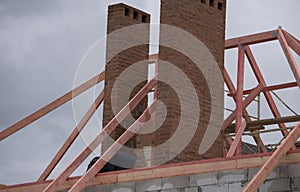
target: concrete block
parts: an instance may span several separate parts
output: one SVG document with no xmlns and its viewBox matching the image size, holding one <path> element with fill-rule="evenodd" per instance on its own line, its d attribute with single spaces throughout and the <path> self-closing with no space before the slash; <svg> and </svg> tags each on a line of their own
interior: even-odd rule
<svg viewBox="0 0 300 192">
<path fill-rule="evenodd" d="M 124 187 L 118 187 L 120 188 L 113 189 L 112 192 L 134 192 L 134 190 L 130 188 Z"/>
<path fill-rule="evenodd" d="M 248 169 L 248 181 L 252 181 L 251 180 L 257 173 L 260 169 L 261 168 L 252 168 Z"/>
<path fill-rule="evenodd" d="M 190 186 L 198 186 L 209 185 L 213 185 L 218 183 L 217 174 L 218 173 L 206 173 L 208 174 L 203 174 L 191 175 L 190 178 Z"/>
<path fill-rule="evenodd" d="M 267 178 L 266 180 L 279 179 L 280 175 L 280 171 L 279 167 L 276 167 L 270 174 Z M 256 174 L 260 169 L 261 168 L 253 168 L 249 169 L 248 177 L 248 181 L 250 181 Z"/>
<path fill-rule="evenodd" d="M 245 186 L 241 183 L 233 183 L 229 184 L 229 192 L 239 192 L 243 191 L 243 186 Z"/>
<path fill-rule="evenodd" d="M 184 188 L 189 187 L 190 185 L 190 177 L 188 176 L 179 176 L 179 177 L 163 178 L 163 184 L 162 189 Z"/>
<path fill-rule="evenodd" d="M 280 168 L 279 166 L 280 173 L 279 177 L 282 179 L 290 178 L 289 177 L 289 167 L 287 166 L 281 166 Z"/>
<path fill-rule="evenodd" d="M 223 185 L 207 186 L 203 186 L 198 188 L 198 191 L 201 192 L 229 192 L 228 189 L 228 184 L 225 184 Z"/>
<path fill-rule="evenodd" d="M 292 187 L 294 191 L 297 190 L 299 190 L 300 192 L 300 177 L 295 177 L 297 178 L 293 178 L 292 183 Z"/>
<path fill-rule="evenodd" d="M 134 192 L 135 190 L 135 184 L 137 183 L 133 182 L 129 182 L 125 183 L 122 183 L 118 184 L 110 185 L 111 189 L 109 190 L 112 192 Z"/>
<path fill-rule="evenodd" d="M 288 179 L 275 179 L 273 180 L 268 180 L 260 187 L 259 192 L 285 192 L 291 191 L 290 184 L 290 180 Z"/>
<path fill-rule="evenodd" d="M 110 185 L 102 185 L 98 186 L 94 186 L 88 187 L 87 188 L 82 191 L 84 192 L 92 192 L 107 191 L 111 191 Z"/>
<path fill-rule="evenodd" d="M 240 170 L 234 170 L 219 172 L 218 175 L 219 180 L 219 184 L 229 183 L 236 182 L 246 182 L 248 178 L 248 169 L 242 169 Z"/>
<path fill-rule="evenodd" d="M 191 187 L 189 188 L 185 188 L 184 192 L 198 192 L 198 187 Z"/>
<path fill-rule="evenodd" d="M 291 165 L 287 166 L 289 167 L 289 176 L 292 177 L 300 177 L 300 164 L 294 164 L 296 165 Z"/>
<path fill-rule="evenodd" d="M 184 192 L 184 189 L 168 189 L 160 191 L 161 192 Z"/>
<path fill-rule="evenodd" d="M 156 179 L 154 180 L 148 180 L 138 181 L 136 184 L 136 191 L 139 192 L 160 190 L 162 189 L 162 185 L 163 183 L 162 179 Z"/>
</svg>

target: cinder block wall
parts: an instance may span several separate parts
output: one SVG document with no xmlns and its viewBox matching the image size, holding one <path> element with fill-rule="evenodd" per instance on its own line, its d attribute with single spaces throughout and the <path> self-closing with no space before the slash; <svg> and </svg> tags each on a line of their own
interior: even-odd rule
<svg viewBox="0 0 300 192">
<path fill-rule="evenodd" d="M 210 51 L 219 65 L 221 71 L 223 71 L 224 63 L 225 24 L 226 6 L 226 0 L 161 0 L 161 23 L 175 26 L 192 34 L 204 43 Z M 192 61 L 185 55 L 167 47 L 160 46 L 159 55 L 159 59 L 165 61 L 170 62 L 184 72 L 191 81 L 196 90 L 200 103 L 200 121 L 196 132 L 193 138 L 185 150 L 169 162 L 171 163 L 196 160 L 200 159 L 220 157 L 223 155 L 222 144 L 222 137 L 220 135 L 209 151 L 201 156 L 198 152 L 199 146 L 208 124 L 211 113 L 211 99 L 207 82 L 202 73 Z M 164 102 L 168 110 L 166 119 L 163 125 L 158 131 L 156 135 L 155 145 L 159 145 L 165 142 L 172 137 L 176 130 L 180 120 L 181 111 L 179 99 L 172 87 L 164 83 L 160 82 L 158 86 L 158 99 Z M 170 71 L 164 69 L 163 63 L 159 62 L 158 71 L 159 77 L 163 76 L 171 78 L 175 78 Z M 171 155 L 169 149 L 155 152 L 155 159 L 159 158 L 165 155 Z M 223 118 L 223 114 L 218 114 L 214 118 Z M 164 36 L 160 34 L 160 42 Z M 223 100 L 223 96 L 220 96 L 219 100 Z"/>
<path fill-rule="evenodd" d="M 137 9 L 124 4 L 115 4 L 108 7 L 107 34 L 108 34 L 106 55 L 108 56 L 121 46 L 119 42 L 123 44 L 130 43 L 130 39 L 125 39 L 129 36 L 125 34 L 130 32 L 130 36 L 136 37 L 141 42 L 147 42 L 147 43 L 132 47 L 121 52 L 113 57 L 110 61 L 107 61 L 105 69 L 106 73 L 105 80 L 105 96 L 104 101 L 103 124 L 103 128 L 114 117 L 111 99 L 117 102 L 114 107 L 116 112 L 120 111 L 128 101 L 124 103 L 124 99 L 126 95 L 126 89 L 129 89 L 130 83 L 134 83 L 136 79 L 143 79 L 147 80 L 148 72 L 148 68 L 147 63 L 149 51 L 149 38 L 150 30 L 149 25 L 146 30 L 137 31 L 127 30 L 115 39 L 110 38 L 110 34 L 120 29 L 137 24 L 150 23 L 150 15 Z M 112 91 L 114 84 L 121 73 L 132 65 L 139 62 L 141 62 L 135 69 L 134 75 L 122 82 L 126 83 L 115 87 L 116 91 L 112 96 Z M 138 118 L 147 106 L 147 97 L 145 97 L 132 113 L 133 118 Z M 109 136 L 115 140 L 125 131 L 124 127 L 118 125 L 117 129 Z M 133 89 L 130 95 L 130 99 L 145 85 L 146 81 L 144 81 Z M 126 143 L 126 146 L 136 148 L 137 138 L 136 136 Z M 112 142 L 106 139 L 102 145 L 102 153 L 107 150 L 107 148 L 111 146 Z M 127 129 L 133 122 L 127 119 L 126 118 L 124 125 Z"/>
<path fill-rule="evenodd" d="M 119 192 L 123 191 L 134 192 L 241 192 L 252 179 L 259 170 L 259 168 L 250 168 L 248 169 L 233 170 L 218 172 L 214 172 L 203 174 L 189 175 L 174 177 L 149 180 L 144 180 L 132 182 L 89 187 L 84 190 L 86 192 L 96 192 L 100 191 L 111 192 Z M 257 192 L 283 192 L 287 191 L 300 192 L 300 167 L 299 163 L 294 165 L 289 165 L 277 167 L 274 169 Z"/>
</svg>

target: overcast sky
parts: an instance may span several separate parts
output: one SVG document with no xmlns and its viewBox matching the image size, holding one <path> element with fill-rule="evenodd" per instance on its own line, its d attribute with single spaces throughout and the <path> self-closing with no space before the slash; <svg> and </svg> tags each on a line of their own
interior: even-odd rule
<svg viewBox="0 0 300 192">
<path fill-rule="evenodd" d="M 0 0 L 0 86 L 1 90 L 0 99 L 0 131 L 4 129 L 68 91 L 72 89 L 74 77 L 78 66 L 85 53 L 96 41 L 104 36 L 106 32 L 106 14 L 108 4 L 123 2 L 129 4 L 152 14 L 152 22 L 157 23 L 159 19 L 159 0 L 126 0 L 122 1 L 94 0 Z M 32 181 L 36 180 L 75 126 L 71 104 L 67 104 L 57 110 L 8 138 L 0 142 L 0 184 L 11 184 Z M 279 25 L 292 34 L 300 38 L 299 12 L 300 0 L 250 0 L 227 0 L 227 17 L 226 38 L 227 38 L 276 29 Z M 284 57 L 277 43 L 269 43 L 262 46 L 253 48 L 258 61 L 269 84 L 295 81 Z M 295 110 L 300 114 L 299 93 L 299 88 L 277 93 Z M 63 167 L 67 165 L 84 146 L 84 142 L 79 138 L 51 177 L 59 173 Z M 235 53 L 231 50 L 226 56 L 226 64 L 232 77 L 236 77 L 235 67 L 236 63 L 234 59 Z M 246 79 L 251 81 L 245 85 L 250 88 L 256 85 L 252 74 Z M 86 169 L 87 161 L 76 173 L 81 173 Z M 272 116 L 268 110 L 263 109 L 266 118 Z M 292 115 L 287 110 L 281 107 L 282 113 L 286 115 Z M 226 105 L 231 108 L 233 104 L 228 101 Z M 296 56 L 296 60 L 299 66 L 300 59 Z M 253 110 L 255 116 L 255 106 Z"/>
</svg>

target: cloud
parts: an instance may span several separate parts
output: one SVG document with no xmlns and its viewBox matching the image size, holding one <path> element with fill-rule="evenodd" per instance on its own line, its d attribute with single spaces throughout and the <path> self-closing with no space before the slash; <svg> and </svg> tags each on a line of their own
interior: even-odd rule
<svg viewBox="0 0 300 192">
<path fill-rule="evenodd" d="M 82 58 L 89 47 L 106 34 L 106 25 L 107 5 L 119 2 L 127 3 L 152 14 L 153 22 L 159 22 L 159 1 L 142 1 L 138 0 L 132 1 L 91 0 L 87 1 L 83 0 L 53 0 L 49 1 L 31 0 L 1 0 L 0 5 L 0 78 L 1 98 L 0 107 L 0 130 L 4 129 L 15 122 L 72 89 L 75 72 Z M 0 147 L 1 156 L 0 161 L 0 183 L 9 184 L 32 181 L 36 179 L 51 159 L 75 126 L 72 114 L 72 106 L 68 103 L 65 107 L 51 113 L 46 117 L 27 127 L 15 135 L 1 142 Z M 289 0 L 288 3 L 281 1 L 267 1 L 255 0 L 251 1 L 231 0 L 226 2 L 228 8 L 226 33 L 227 38 L 273 29 L 280 25 L 296 36 L 300 37 L 300 27 L 297 23 L 296 18 L 300 18 L 300 13 L 297 9 L 300 5 L 299 0 Z M 283 71 L 281 67 L 285 69 L 284 75 L 290 78 L 291 74 L 286 67 L 287 63 L 284 59 L 278 59 L 284 55 L 280 51 L 274 54 L 274 48 L 266 47 L 254 49 L 256 55 L 266 59 L 259 59 L 259 63 L 262 67 L 265 73 L 272 72 L 268 78 L 271 83 L 281 79 Z M 64 165 L 68 164 L 85 144 L 79 139 L 55 172 L 53 176 L 61 171 Z M 300 107 L 298 100 L 299 96 L 284 98 L 299 111 Z M 87 162 L 76 172 L 81 174 L 86 168 Z M 234 76 L 236 68 L 228 66 L 230 73 Z M 227 60 L 232 66 L 236 65 L 236 60 Z M 158 34 L 152 31 L 153 39 Z M 284 97 L 286 93 L 279 93 Z M 296 60 L 300 63 L 299 56 Z M 274 63 L 279 64 L 274 68 Z"/>
</svg>

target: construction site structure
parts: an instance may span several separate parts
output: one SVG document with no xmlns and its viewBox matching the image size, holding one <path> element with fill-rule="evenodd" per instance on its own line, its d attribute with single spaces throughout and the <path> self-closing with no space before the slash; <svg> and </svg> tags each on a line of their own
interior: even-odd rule
<svg viewBox="0 0 300 192">
<path fill-rule="evenodd" d="M 41 191 L 47 192 L 68 190 L 73 192 L 86 191 L 154 191 L 183 191 L 187 192 L 220 191 L 230 192 L 239 191 L 251 192 L 258 191 L 300 191 L 300 152 L 298 140 L 300 136 L 300 117 L 296 112 L 294 116 L 282 117 L 274 99 L 275 91 L 300 87 L 300 71 L 292 52 L 300 56 L 300 41 L 286 31 L 280 28 L 270 31 L 225 40 L 225 30 L 226 0 L 161 0 L 161 24 L 174 26 L 190 33 L 203 43 L 211 53 L 223 77 L 228 92 L 226 96 L 234 99 L 235 107 L 224 120 L 224 83 L 213 97 L 210 92 L 215 89 L 210 87 L 205 75 L 187 55 L 164 45 L 167 40 L 180 41 L 180 39 L 173 39 L 161 29 L 159 53 L 149 56 L 150 15 L 133 7 L 123 4 L 110 5 L 108 11 L 108 35 L 130 26 L 141 25 L 145 27 L 140 31 L 130 31 L 130 35 L 123 35 L 120 39 L 107 39 L 106 66 L 104 71 L 39 110 L 0 132 L 0 142 L 8 137 L 91 88 L 104 81 L 104 88 L 36 182 L 9 186 L 0 186 L 0 192 Z M 173 154 L 168 145 L 157 152 L 156 147 L 168 141 L 176 133 L 183 107 L 180 98 L 174 88 L 160 79 L 176 79 L 175 72 L 166 67 L 170 62 L 186 75 L 196 91 L 196 96 L 200 102 L 188 104 L 202 110 L 196 116 L 200 119 L 193 136 L 179 154 Z M 268 85 L 259 66 L 264 64 L 258 64 L 250 46 L 263 44 L 271 41 L 278 41 L 287 60 L 286 66 L 291 69 L 295 82 Z M 73 161 L 52 181 L 48 177 L 103 102 L 103 128 L 91 143 L 83 149 Z M 256 119 L 249 115 L 247 107 L 256 100 L 259 100 L 262 93 L 274 117 L 270 119 Z M 238 49 L 236 86 L 224 64 L 224 50 Z M 99 145 L 103 146 L 100 155 L 83 175 L 74 177 L 70 176 Z M 216 139 L 205 153 L 201 154 L 199 150 L 210 121 L 219 132 L 214 133 Z M 109 163 L 113 164 L 118 154 L 127 160 L 133 161 L 119 168 L 127 169 L 100 173 Z M 245 75 L 245 60 L 247 59 L 258 83 L 253 89 L 245 89 L 244 85 L 248 79 Z M 266 145 L 261 135 L 280 131 L 283 140 L 272 146 Z M 145 43 L 119 51 L 121 42 L 133 41 L 131 35 Z M 115 87 L 123 73 L 133 65 L 135 69 L 134 73 L 128 76 L 126 81 Z M 164 122 L 158 128 L 156 122 L 162 117 L 158 101 L 163 102 L 167 111 Z M 243 136 L 251 135 L 257 145 L 250 145 L 243 141 Z M 143 134 L 137 134 L 145 126 L 154 127 L 154 132 Z M 154 64 L 156 74 L 148 81 L 149 65 Z M 217 106 L 222 110 L 218 113 L 213 113 L 212 100 L 218 98 Z M 129 149 L 141 149 L 142 153 L 133 154 Z M 276 129 L 264 128 L 269 125 L 279 125 Z M 208 70 L 214 75 L 213 66 L 207 65 Z M 152 92 L 154 96 L 152 104 L 148 95 Z M 152 116 L 154 119 L 150 126 L 146 123 Z M 186 94 L 186 98 L 190 94 L 188 86 Z M 289 128 L 286 123 L 295 123 Z M 184 139 L 189 132 L 181 135 Z M 220 120 L 222 125 L 217 126 Z"/>
</svg>

